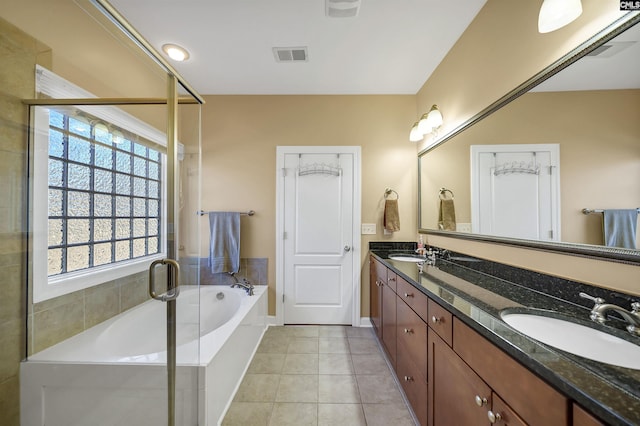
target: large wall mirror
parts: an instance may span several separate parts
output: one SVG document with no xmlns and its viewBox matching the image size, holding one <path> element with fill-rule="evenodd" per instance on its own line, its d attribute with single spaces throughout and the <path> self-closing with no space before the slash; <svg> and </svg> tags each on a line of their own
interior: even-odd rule
<svg viewBox="0 0 640 426">
<path fill-rule="evenodd" d="M 640 240 L 636 234 L 637 248 L 607 245 L 603 233 L 603 209 L 640 209 L 640 24 L 640 16 L 634 15 L 610 30 L 596 36 L 441 139 L 437 145 L 419 153 L 419 229 L 423 233 L 517 245 L 640 264 Z M 452 195 L 456 219 L 455 228 L 443 224 L 440 212 Z M 493 209 L 497 223 L 492 224 L 485 217 Z M 539 207 L 543 213 L 530 213 Z M 549 154 L 547 148 L 558 152 Z"/>
</svg>

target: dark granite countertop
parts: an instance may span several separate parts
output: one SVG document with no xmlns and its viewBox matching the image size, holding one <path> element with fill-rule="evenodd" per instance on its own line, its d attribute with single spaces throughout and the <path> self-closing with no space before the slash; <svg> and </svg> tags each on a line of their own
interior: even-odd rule
<svg viewBox="0 0 640 426">
<path fill-rule="evenodd" d="M 501 319 L 500 312 L 505 309 L 533 309 L 547 311 L 551 317 L 557 313 L 581 323 L 603 330 L 640 345 L 640 339 L 625 332 L 622 322 L 613 326 L 601 326 L 588 320 L 590 309 L 564 297 L 563 292 L 575 294 L 579 291 L 584 291 L 584 286 L 568 290 L 566 286 L 555 294 L 549 291 L 543 292 L 530 286 L 518 284 L 512 276 L 510 281 L 482 272 L 482 263 L 494 263 L 470 257 L 458 258 L 459 262 L 437 259 L 434 265 L 425 265 L 421 274 L 415 263 L 395 261 L 388 258 L 389 250 L 372 248 L 372 254 L 430 298 L 450 311 L 459 319 L 506 352 L 557 389 L 611 425 L 640 425 L 640 370 L 624 368 L 589 360 L 545 345 L 514 330 Z M 520 281 L 528 281 L 529 276 Z"/>
</svg>

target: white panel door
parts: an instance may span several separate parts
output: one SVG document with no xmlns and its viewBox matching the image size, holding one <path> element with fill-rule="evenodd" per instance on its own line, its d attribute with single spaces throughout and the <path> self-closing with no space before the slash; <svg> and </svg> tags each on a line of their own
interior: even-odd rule
<svg viewBox="0 0 640 426">
<path fill-rule="evenodd" d="M 560 240 L 558 190 L 559 192 L 558 146 L 551 144 L 536 144 L 534 145 L 494 145 L 472 146 L 472 222 L 473 232 L 477 233 L 516 238 L 540 240 Z"/>
<path fill-rule="evenodd" d="M 284 192 L 283 239 L 284 273 L 284 322 L 288 324 L 351 324 L 353 301 L 353 208 L 354 154 L 342 153 L 321 154 L 305 153 L 301 154 L 285 154 L 284 165 Z"/>
</svg>

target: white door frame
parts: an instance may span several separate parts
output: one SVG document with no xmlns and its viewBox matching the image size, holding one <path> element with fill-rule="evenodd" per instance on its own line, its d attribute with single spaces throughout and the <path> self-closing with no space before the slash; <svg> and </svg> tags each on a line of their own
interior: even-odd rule
<svg viewBox="0 0 640 426">
<path fill-rule="evenodd" d="M 361 240 L 360 236 L 361 220 L 361 146 L 277 146 L 276 177 L 276 325 L 284 325 L 284 304 L 283 300 L 284 288 L 284 246 L 283 242 L 284 218 L 284 177 L 283 173 L 285 154 L 327 154 L 336 153 L 352 154 L 354 159 L 353 168 L 353 190 L 352 255 L 353 287 L 352 326 L 360 326 L 361 285 L 360 280 Z"/>
</svg>

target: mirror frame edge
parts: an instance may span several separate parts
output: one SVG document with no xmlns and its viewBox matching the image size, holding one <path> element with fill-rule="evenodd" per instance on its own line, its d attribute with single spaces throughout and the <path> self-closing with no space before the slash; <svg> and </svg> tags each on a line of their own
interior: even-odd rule
<svg viewBox="0 0 640 426">
<path fill-rule="evenodd" d="M 556 61 L 478 113 L 462 123 L 443 136 L 432 145 L 420 151 L 417 156 L 418 181 L 417 185 L 418 197 L 417 209 L 418 219 L 418 232 L 421 234 L 443 236 L 444 237 L 513 246 L 528 249 L 534 249 L 557 253 L 605 260 L 628 264 L 640 265 L 640 251 L 628 249 L 574 243 L 550 242 L 457 232 L 422 228 L 421 171 L 421 158 L 426 154 L 511 102 L 527 92 L 531 89 L 580 59 L 597 48 L 640 22 L 640 13 L 630 11 L 588 39 Z"/>
</svg>

